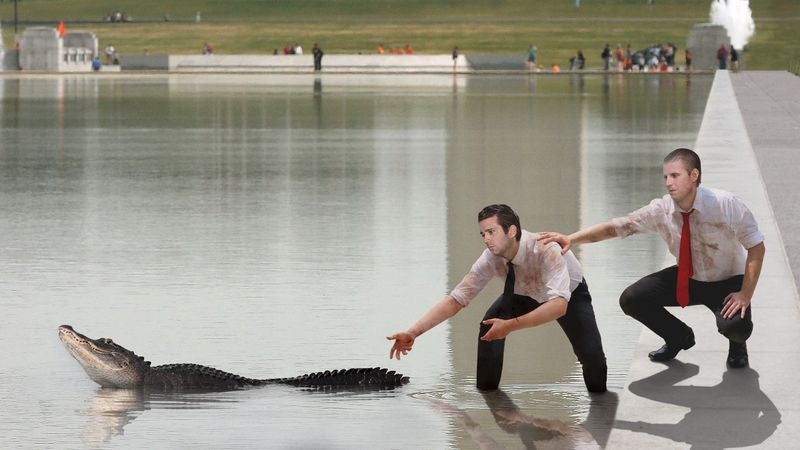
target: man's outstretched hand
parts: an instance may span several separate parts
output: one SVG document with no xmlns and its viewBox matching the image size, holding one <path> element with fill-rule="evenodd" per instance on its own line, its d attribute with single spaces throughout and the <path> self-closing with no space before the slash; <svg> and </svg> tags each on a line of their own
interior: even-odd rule
<svg viewBox="0 0 800 450">
<path fill-rule="evenodd" d="M 569 237 L 563 234 L 556 232 L 540 232 L 537 239 L 545 245 L 552 242 L 557 242 L 562 248 L 561 252 L 563 256 L 571 247 L 571 241 Z"/>
<path fill-rule="evenodd" d="M 411 352 L 415 339 L 411 333 L 405 332 L 399 332 L 387 337 L 388 340 L 393 340 L 395 341 L 390 351 L 390 359 L 395 358 L 399 360 L 401 359 L 401 355 L 406 356 L 410 350 Z"/>
</svg>

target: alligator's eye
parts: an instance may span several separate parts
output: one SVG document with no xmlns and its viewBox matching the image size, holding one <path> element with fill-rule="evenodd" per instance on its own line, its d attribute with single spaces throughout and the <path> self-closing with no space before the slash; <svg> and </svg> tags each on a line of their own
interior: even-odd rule
<svg viewBox="0 0 800 450">
<path fill-rule="evenodd" d="M 127 361 L 123 361 L 119 363 L 119 366 L 122 368 L 128 367 L 129 366 L 129 362 Z"/>
<path fill-rule="evenodd" d="M 101 341 L 107 344 L 113 344 L 113 343 L 112 339 L 108 338 L 102 338 Z"/>
</svg>

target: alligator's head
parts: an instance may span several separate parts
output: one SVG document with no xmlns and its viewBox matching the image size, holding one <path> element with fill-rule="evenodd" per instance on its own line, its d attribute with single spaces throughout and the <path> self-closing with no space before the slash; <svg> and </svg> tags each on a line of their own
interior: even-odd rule
<svg viewBox="0 0 800 450">
<path fill-rule="evenodd" d="M 77 360 L 91 379 L 103 387 L 124 388 L 134 388 L 142 385 L 145 375 L 150 369 L 150 362 L 119 345 L 107 338 L 91 339 L 76 331 L 70 325 L 63 325 L 58 328 L 59 337 L 73 357 Z"/>
</svg>

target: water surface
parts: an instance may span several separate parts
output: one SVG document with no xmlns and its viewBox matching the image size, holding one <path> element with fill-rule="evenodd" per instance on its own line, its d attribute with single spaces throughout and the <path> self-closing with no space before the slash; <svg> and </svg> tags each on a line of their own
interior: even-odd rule
<svg viewBox="0 0 800 450">
<path fill-rule="evenodd" d="M 502 392 L 484 397 L 473 388 L 477 324 L 503 284 L 495 281 L 463 313 L 420 338 L 409 358 L 389 362 L 386 335 L 406 328 L 459 281 L 482 250 L 475 215 L 485 204 L 503 202 L 517 209 L 525 229 L 571 231 L 637 208 L 662 193 L 660 159 L 672 148 L 694 144 L 712 77 L 655 75 L 475 76 L 409 75 L 398 76 L 302 75 L 5 76 L 0 79 L 0 305 L 2 309 L 0 447 L 217 448 L 437 448 L 520 447 L 523 443 L 603 445 L 616 404 L 613 396 L 589 399 L 568 342 L 555 324 L 514 334 L 508 339 Z M 145 394 L 99 389 L 61 347 L 55 328 L 65 322 L 91 337 L 107 336 L 156 363 L 195 362 L 261 379 L 343 367 L 384 366 L 410 375 L 412 383 L 396 391 L 323 393 L 280 387 L 215 394 Z M 616 301 L 622 289 L 642 275 L 661 268 L 666 251 L 657 238 L 637 237 L 579 249 L 609 361 L 609 387 L 620 390 L 641 328 L 621 313 Z"/>
</svg>

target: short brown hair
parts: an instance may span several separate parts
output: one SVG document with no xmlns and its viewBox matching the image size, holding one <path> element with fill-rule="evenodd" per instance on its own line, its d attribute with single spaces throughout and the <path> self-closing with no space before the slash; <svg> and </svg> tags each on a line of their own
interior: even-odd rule
<svg viewBox="0 0 800 450">
<path fill-rule="evenodd" d="M 701 167 L 701 162 L 699 156 L 692 150 L 685 148 L 678 148 L 669 153 L 664 159 L 663 163 L 665 164 L 677 160 L 681 160 L 689 173 L 694 169 L 698 169 L 698 177 L 696 183 L 697 187 L 701 182 L 701 176 L 702 172 Z"/>
<path fill-rule="evenodd" d="M 515 224 L 516 228 L 516 240 L 520 242 L 521 236 L 521 229 L 519 217 L 508 205 L 502 204 L 494 204 L 485 207 L 479 212 L 478 217 L 479 222 L 492 217 L 497 217 L 497 222 L 503 229 L 507 233 L 510 226 Z"/>
</svg>

